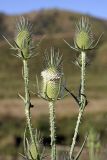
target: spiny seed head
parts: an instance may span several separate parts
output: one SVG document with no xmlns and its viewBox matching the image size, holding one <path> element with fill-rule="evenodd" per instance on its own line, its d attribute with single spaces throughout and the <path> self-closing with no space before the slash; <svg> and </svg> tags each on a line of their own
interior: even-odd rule
<svg viewBox="0 0 107 160">
<path fill-rule="evenodd" d="M 31 52 L 32 46 L 32 37 L 31 39 L 32 31 L 32 27 L 28 20 L 26 20 L 23 16 L 21 19 L 20 17 L 19 23 L 18 21 L 16 28 L 17 26 L 17 32 L 15 38 L 16 45 L 17 45 L 21 52 L 23 57 L 23 58 L 27 59 L 25 58 L 29 58 Z"/>
<path fill-rule="evenodd" d="M 63 75 L 62 66 L 62 56 L 59 56 L 59 52 L 54 53 L 54 49 L 51 49 L 51 52 L 50 56 L 46 55 L 45 54 L 45 59 L 47 66 L 45 70 L 41 72 L 42 79 L 41 92 L 42 96 L 46 98 L 46 96 L 48 100 L 55 100 L 57 99 L 59 95 L 61 90 L 62 80 Z"/>
<path fill-rule="evenodd" d="M 75 37 L 75 41 L 74 39 L 75 43 L 75 47 L 81 50 L 85 50 L 90 49 L 94 41 L 93 38 L 93 34 L 91 28 L 91 27 L 88 20 L 87 19 L 82 17 L 78 23 L 79 24 L 76 24 L 77 27 Z"/>
</svg>

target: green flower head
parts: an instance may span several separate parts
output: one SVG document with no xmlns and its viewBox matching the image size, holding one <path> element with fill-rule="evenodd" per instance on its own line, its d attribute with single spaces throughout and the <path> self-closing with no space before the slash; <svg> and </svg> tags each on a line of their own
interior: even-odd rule
<svg viewBox="0 0 107 160">
<path fill-rule="evenodd" d="M 75 38 L 74 43 L 75 41 L 75 47 L 81 50 L 86 50 L 91 48 L 94 41 L 92 30 L 90 25 L 88 19 L 82 17 L 76 26 L 76 31 Z"/>
<path fill-rule="evenodd" d="M 45 99 L 53 101 L 58 99 L 60 94 L 62 90 L 63 76 L 64 75 L 62 69 L 62 56 L 59 56 L 59 52 L 54 53 L 54 49 L 51 49 L 51 54 L 49 55 L 45 55 L 46 69 L 41 72 L 42 82 L 41 89 L 41 93 L 42 97 L 46 98 Z"/>
<path fill-rule="evenodd" d="M 32 44 L 32 26 L 29 22 L 28 20 L 27 20 L 23 17 L 22 16 L 16 26 L 17 30 L 16 32 L 15 41 L 17 48 L 19 48 L 19 56 L 25 59 L 30 58 L 32 51 L 32 47 L 33 49 Z"/>
<path fill-rule="evenodd" d="M 74 46 L 73 46 L 70 44 L 65 40 L 64 40 L 67 45 L 74 50 L 78 52 L 90 50 L 94 49 L 98 44 L 103 34 L 103 33 L 100 35 L 97 41 L 94 40 L 94 34 L 93 34 L 91 26 L 88 19 L 83 17 L 77 22 L 79 23 L 76 23 L 76 31 L 74 39 Z"/>
</svg>

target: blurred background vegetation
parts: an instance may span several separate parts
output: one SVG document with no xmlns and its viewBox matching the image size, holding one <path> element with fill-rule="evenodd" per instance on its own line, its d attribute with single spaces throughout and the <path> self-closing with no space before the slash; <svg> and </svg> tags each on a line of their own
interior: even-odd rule
<svg viewBox="0 0 107 160">
<path fill-rule="evenodd" d="M 0 77 L 0 145 L 0 151 L 1 159 L 5 160 L 7 155 L 9 160 L 9 155 L 14 155 L 14 160 L 18 156 L 18 152 L 22 152 L 22 146 L 23 132 L 25 128 L 24 108 L 23 104 L 18 96 L 18 93 L 24 94 L 23 90 L 22 65 L 21 60 L 15 57 L 15 52 L 11 50 L 9 45 L 3 40 L 2 34 L 7 38 L 13 43 L 14 38 L 15 34 L 15 27 L 16 19 L 20 17 L 16 16 L 9 16 L 1 13 L 0 16 Z M 55 47 L 55 50 L 59 49 L 61 54 L 63 54 L 63 65 L 64 71 L 67 87 L 72 90 L 76 95 L 79 87 L 80 77 L 80 72 L 78 68 L 73 63 L 78 53 L 75 53 L 65 44 L 64 39 L 73 45 L 73 37 L 75 29 L 75 24 L 78 20 L 83 15 L 67 11 L 52 9 L 54 10 L 42 10 L 38 12 L 34 12 L 23 15 L 28 18 L 29 18 L 33 25 L 34 32 L 33 36 L 34 42 L 36 48 L 34 52 L 39 54 L 29 61 L 30 71 L 30 85 L 31 91 L 36 92 L 35 87 L 35 80 L 36 74 L 40 76 L 40 73 L 44 67 L 43 62 L 43 57 L 45 49 L 49 50 L 51 47 Z M 92 25 L 95 41 L 100 35 L 100 34 L 104 33 L 97 48 L 95 50 L 88 53 L 87 54 L 91 64 L 87 67 L 86 92 L 89 102 L 89 103 L 94 102 L 91 107 L 92 112 L 87 111 L 83 119 L 83 122 L 80 129 L 80 133 L 78 137 L 79 146 L 81 144 L 87 132 L 92 126 L 100 134 L 100 138 L 102 146 L 107 146 L 107 108 L 106 110 L 107 104 L 107 62 L 107 21 L 86 15 L 85 16 L 89 17 L 90 22 Z M 76 122 L 77 110 L 76 107 L 72 105 L 72 97 L 68 97 L 66 100 L 70 112 L 67 113 L 60 116 L 66 106 L 60 107 L 60 110 L 57 115 L 57 144 L 63 146 L 70 145 L 72 139 L 74 128 Z M 38 128 L 41 132 L 44 138 L 43 143 L 48 146 L 50 141 L 49 135 L 48 112 L 44 114 L 46 107 L 44 107 L 44 102 L 40 100 L 36 105 L 36 101 L 37 97 L 31 93 L 32 98 L 35 99 L 35 106 L 41 103 L 42 107 L 35 109 L 36 115 L 39 111 L 39 116 L 33 116 L 33 120 L 34 126 Z M 76 109 L 76 111 L 72 112 L 72 108 Z M 16 112 L 18 112 L 20 116 L 17 116 Z M 39 46 L 36 45 L 39 43 Z"/>
</svg>

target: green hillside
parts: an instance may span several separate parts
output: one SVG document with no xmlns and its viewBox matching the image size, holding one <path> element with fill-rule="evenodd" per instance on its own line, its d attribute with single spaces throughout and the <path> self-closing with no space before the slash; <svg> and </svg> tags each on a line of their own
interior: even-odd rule
<svg viewBox="0 0 107 160">
<path fill-rule="evenodd" d="M 71 62 L 75 60 L 76 55 L 65 43 L 62 39 L 66 39 L 69 43 L 73 43 L 73 38 L 75 27 L 75 23 L 82 15 L 66 11 L 50 10 L 42 10 L 42 11 L 30 13 L 25 15 L 24 16 L 29 18 L 34 25 L 34 33 L 33 38 L 36 45 L 41 38 L 44 37 L 35 52 L 40 53 L 36 57 L 32 58 L 29 63 L 30 67 L 30 82 L 31 90 L 34 91 L 35 79 L 36 74 L 40 75 L 40 72 L 43 68 L 43 54 L 46 48 L 49 50 L 53 45 L 57 51 L 58 47 L 63 56 L 63 60 L 64 70 L 66 82 L 68 87 L 73 89 L 74 92 L 78 86 L 79 88 L 79 69 Z M 92 24 L 96 40 L 103 31 L 104 33 L 99 45 L 93 53 L 88 53 L 88 56 L 91 61 L 91 65 L 87 69 L 87 92 L 88 96 L 94 97 L 96 98 L 106 96 L 107 92 L 107 55 L 106 51 L 107 47 L 107 22 L 103 20 L 91 17 L 89 17 L 90 21 Z M 22 73 L 22 67 L 21 60 L 11 54 L 15 54 L 6 43 L 1 36 L 0 49 L 0 98 L 17 97 L 17 92 L 23 93 L 23 81 L 21 73 Z M 14 38 L 15 18 L 16 20 L 17 16 L 8 16 L 0 13 L 0 19 L 1 23 L 0 28 L 1 33 L 7 37 L 11 40 Z"/>
</svg>

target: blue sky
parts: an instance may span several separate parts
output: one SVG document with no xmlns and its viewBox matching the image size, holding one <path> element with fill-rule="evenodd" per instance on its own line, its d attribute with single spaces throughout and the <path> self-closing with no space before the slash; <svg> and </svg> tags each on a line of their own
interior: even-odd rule
<svg viewBox="0 0 107 160">
<path fill-rule="evenodd" d="M 36 10 L 51 8 L 55 8 L 64 9 L 72 11 L 75 11 L 84 13 L 99 17 L 107 19 L 107 0 L 0 0 L 0 12 L 4 12 L 10 14 L 19 14 L 28 12 Z"/>
</svg>

